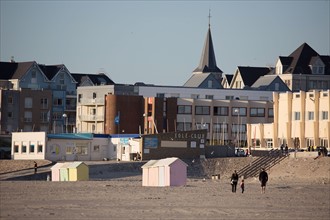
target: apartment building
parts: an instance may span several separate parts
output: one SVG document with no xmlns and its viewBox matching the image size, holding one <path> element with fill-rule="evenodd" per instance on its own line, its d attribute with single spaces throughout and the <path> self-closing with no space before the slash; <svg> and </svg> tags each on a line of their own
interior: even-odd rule
<svg viewBox="0 0 330 220">
<path fill-rule="evenodd" d="M 306 149 L 311 146 L 323 146 L 329 149 L 330 131 L 330 120 L 329 116 L 330 106 L 330 90 L 313 90 L 306 92 L 304 91 L 296 92 L 276 93 L 275 91 L 273 100 L 274 104 L 274 123 L 254 123 L 248 124 L 248 145 L 257 148 L 277 148 L 282 144 L 287 144 L 289 148 Z"/>
</svg>

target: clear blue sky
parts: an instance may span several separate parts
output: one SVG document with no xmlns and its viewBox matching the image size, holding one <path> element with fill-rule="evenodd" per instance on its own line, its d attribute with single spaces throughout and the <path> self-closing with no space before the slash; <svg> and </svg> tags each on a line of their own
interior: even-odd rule
<svg viewBox="0 0 330 220">
<path fill-rule="evenodd" d="M 142 82 L 161 85 L 183 85 L 190 77 L 194 69 L 198 66 L 208 26 L 208 13 L 211 8 L 211 29 L 218 67 L 228 74 L 233 74 L 238 66 L 274 66 L 278 56 L 286 56 L 305 42 L 322 55 L 330 55 L 330 1 L 205 1 L 15 1 L 8 1 L 0 0 L 0 61 L 8 61 L 12 55 L 17 62 L 30 61 L 50 65 L 64 63 L 71 73 L 96 73 L 101 70 L 106 72 L 115 83 L 129 83 Z"/>
</svg>

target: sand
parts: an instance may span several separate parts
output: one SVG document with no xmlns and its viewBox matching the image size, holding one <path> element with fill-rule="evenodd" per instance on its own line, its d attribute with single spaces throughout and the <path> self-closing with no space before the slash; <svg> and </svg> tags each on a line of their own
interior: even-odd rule
<svg viewBox="0 0 330 220">
<path fill-rule="evenodd" d="M 289 159 L 274 167 L 269 172 L 270 179 L 265 194 L 261 194 L 260 185 L 256 178 L 250 178 L 246 180 L 245 191 L 242 195 L 239 188 L 236 193 L 231 193 L 231 187 L 226 177 L 219 180 L 205 179 L 197 177 L 189 177 L 186 186 L 176 187 L 142 187 L 142 177 L 138 171 L 117 171 L 116 175 L 110 175 L 111 171 L 107 171 L 92 175 L 92 180 L 80 182 L 50 182 L 37 180 L 27 181 L 0 180 L 0 219 L 329 219 L 330 213 L 330 186 L 329 181 L 330 169 L 329 164 L 330 158 L 322 158 L 317 160 L 309 159 L 302 160 Z"/>
</svg>

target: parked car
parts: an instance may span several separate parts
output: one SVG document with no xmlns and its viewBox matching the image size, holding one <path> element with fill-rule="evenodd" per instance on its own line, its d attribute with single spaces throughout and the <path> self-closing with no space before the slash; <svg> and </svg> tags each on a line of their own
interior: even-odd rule
<svg viewBox="0 0 330 220">
<path fill-rule="evenodd" d="M 238 157 L 245 157 L 246 155 L 245 150 L 243 149 L 237 149 L 239 148 L 235 149 L 235 155 Z"/>
</svg>

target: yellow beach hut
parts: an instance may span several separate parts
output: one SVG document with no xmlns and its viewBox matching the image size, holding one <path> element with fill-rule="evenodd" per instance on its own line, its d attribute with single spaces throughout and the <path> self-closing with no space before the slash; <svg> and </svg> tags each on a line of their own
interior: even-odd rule
<svg viewBox="0 0 330 220">
<path fill-rule="evenodd" d="M 82 162 L 73 162 L 67 167 L 69 171 L 69 181 L 82 181 L 89 180 L 89 166 Z"/>
</svg>

